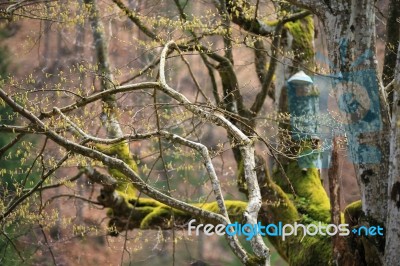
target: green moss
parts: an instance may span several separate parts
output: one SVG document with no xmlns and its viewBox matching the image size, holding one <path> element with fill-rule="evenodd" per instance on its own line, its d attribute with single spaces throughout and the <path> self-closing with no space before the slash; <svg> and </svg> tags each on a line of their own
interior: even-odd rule
<svg viewBox="0 0 400 266">
<path fill-rule="evenodd" d="M 132 204 L 132 208 L 131 219 L 134 223 L 140 221 L 140 229 L 147 229 L 157 227 L 162 225 L 169 228 L 169 225 L 164 223 L 169 223 L 172 213 L 174 214 L 176 219 L 188 219 L 192 217 L 186 213 L 168 206 L 153 199 L 142 198 L 138 200 L 134 198 L 129 200 L 129 203 Z M 247 204 L 241 201 L 233 201 L 227 200 L 225 202 L 228 213 L 230 217 L 233 221 L 237 221 L 241 219 L 244 211 L 245 211 Z M 200 203 L 192 204 L 195 206 L 208 211 L 216 213 L 220 213 L 218 206 L 216 202 L 212 202 L 210 203 L 206 203 L 204 204 Z M 125 216 L 129 216 L 129 213 L 126 213 Z"/>
<path fill-rule="evenodd" d="M 256 256 L 252 255 L 251 255 L 246 263 L 246 266 L 256 266 L 265 264 L 265 261 L 262 259 Z"/>
<path fill-rule="evenodd" d="M 330 265 L 331 255 L 332 250 L 330 238 L 326 236 L 303 237 L 301 233 L 296 236 L 290 236 L 284 241 L 279 237 L 270 237 L 270 239 L 280 254 L 292 265 Z M 172 208 L 153 199 L 143 198 L 139 199 L 135 198 L 128 201 L 135 206 L 134 211 L 130 214 L 131 222 L 130 228 L 148 229 L 153 228 L 168 228 L 172 227 L 171 218 L 173 212 L 175 220 L 186 221 L 192 218 L 201 218 L 199 217 L 194 217 L 184 212 Z M 273 217 L 279 217 L 283 223 L 294 223 L 294 221 L 306 224 L 310 221 L 299 220 L 299 216 L 292 204 L 283 205 L 285 204 L 280 204 L 272 206 L 268 206 L 268 210 L 264 213 Z M 248 203 L 240 201 L 232 201 L 228 200 L 225 203 L 232 222 L 240 221 Z M 193 205 L 212 212 L 219 213 L 219 208 L 215 201 L 210 203 L 195 203 Z M 260 265 L 260 259 L 252 255 L 246 265 Z M 285 199 L 290 202 L 288 196 L 276 185 L 275 189 L 285 195 Z M 316 220 L 311 222 L 318 225 Z M 129 217 L 129 213 L 127 213 L 125 217 Z M 259 217 L 264 221 L 263 217 Z"/>
<path fill-rule="evenodd" d="M 300 169 L 297 162 L 291 162 L 288 167 L 287 175 L 292 183 L 294 190 L 298 197 L 303 198 L 304 202 L 300 202 L 306 206 L 302 210 L 303 214 L 307 215 L 312 219 L 317 221 L 328 222 L 330 221 L 330 202 L 326 192 L 321 183 L 319 174 L 318 169 L 314 168 L 309 168 L 305 173 Z"/>
<path fill-rule="evenodd" d="M 267 25 L 272 27 L 276 26 L 279 22 L 279 20 L 263 20 L 263 23 L 267 24 Z"/>
<path fill-rule="evenodd" d="M 312 266 L 317 265 L 331 265 L 332 255 L 332 247 L 331 238 L 328 236 L 317 235 L 313 236 L 307 236 L 303 237 L 303 232 L 301 228 L 299 228 L 296 235 L 289 236 L 283 241 L 281 236 L 269 236 L 268 238 L 283 259 L 284 259 L 291 265 L 307 266 L 308 265 Z M 308 218 L 304 218 L 295 222 L 306 225 L 313 224 L 318 226 L 320 222 L 318 221 L 312 221 Z M 326 225 L 324 222 L 322 226 Z M 290 224 L 294 224 L 292 221 Z M 314 229 L 313 227 L 310 231 Z"/>
<path fill-rule="evenodd" d="M 297 266 L 333 265 L 332 260 L 332 246 L 330 237 L 317 235 L 315 236 L 307 236 L 303 238 L 303 236 L 299 234 L 297 237 L 292 237 L 287 240 L 287 255 L 288 261 L 291 266 Z"/>
<path fill-rule="evenodd" d="M 137 207 L 148 206 L 153 207 L 157 207 L 163 205 L 165 204 L 160 203 L 160 202 L 150 198 L 143 198 L 137 199 L 139 198 L 134 198 L 129 200 L 129 203 Z"/>
<path fill-rule="evenodd" d="M 281 187 L 271 182 L 268 186 L 267 194 L 271 197 L 271 199 L 265 198 L 263 204 L 263 209 L 268 216 L 268 220 L 273 223 L 279 222 L 286 223 L 292 223 L 296 221 L 300 218 L 299 214 L 295 206 L 287 194 L 283 191 Z M 264 186 L 263 190 L 267 189 Z"/>
<path fill-rule="evenodd" d="M 277 183 L 285 192 L 289 194 L 293 193 L 292 186 L 296 196 L 295 198 L 292 194 L 292 200 L 300 213 L 307 216 L 312 221 L 329 222 L 331 218 L 330 211 L 330 200 L 321 182 L 319 170 L 313 166 L 313 162 L 317 159 L 318 153 L 311 153 L 314 147 L 311 141 L 305 140 L 298 144 L 298 146 L 293 148 L 292 151 L 294 155 L 306 155 L 297 160 L 288 161 L 284 168 L 287 177 L 291 184 L 292 188 L 286 178 L 281 174 L 281 170 L 277 169 L 274 174 Z M 302 168 L 305 167 L 300 165 L 305 165 L 310 168 Z"/>
<path fill-rule="evenodd" d="M 242 215 L 246 208 L 248 203 L 240 201 L 235 201 L 229 200 L 225 202 L 226 206 L 229 216 L 233 217 L 242 216 Z"/>
<path fill-rule="evenodd" d="M 243 161 L 240 161 L 238 165 L 237 178 L 237 184 L 239 191 L 246 193 L 247 193 L 247 185 L 244 174 L 244 170 Z"/>
<path fill-rule="evenodd" d="M 237 221 L 241 219 L 244 212 L 247 206 L 247 203 L 242 201 L 238 201 L 226 200 L 225 203 L 227 210 L 228 214 L 232 220 Z M 218 213 L 220 213 L 219 208 L 217 202 L 210 202 L 212 203 L 198 204 L 194 204 L 195 206 L 211 212 Z"/>
<path fill-rule="evenodd" d="M 100 151 L 110 156 L 114 156 L 120 159 L 126 163 L 133 171 L 138 172 L 138 168 L 136 163 L 131 154 L 129 147 L 129 143 L 125 142 L 120 143 L 111 145 L 105 145 L 99 144 L 95 147 Z M 122 196 L 129 198 L 133 198 L 136 194 L 136 190 L 133 185 L 131 180 L 125 175 L 115 168 L 109 168 L 110 175 L 114 177 L 118 181 L 116 189 Z"/>
<path fill-rule="evenodd" d="M 346 223 L 353 224 L 357 224 L 358 220 L 363 214 L 362 208 L 362 204 L 361 199 L 350 204 L 346 207 L 344 211 L 344 215 Z"/>
<path fill-rule="evenodd" d="M 136 217 L 133 217 L 133 219 L 142 219 L 142 217 L 145 217 L 152 213 L 154 210 L 154 208 L 149 206 L 137 207 L 136 205 L 135 210 L 136 214 L 137 213 Z"/>
<path fill-rule="evenodd" d="M 171 215 L 171 209 L 163 206 L 159 206 L 161 207 L 152 208 L 152 211 L 142 219 L 140 226 L 140 229 L 147 229 L 151 227 L 153 223 L 154 224 L 164 223 L 166 219 L 167 220 L 170 219 Z"/>
<path fill-rule="evenodd" d="M 362 205 L 361 200 L 357 200 L 359 201 L 356 201 L 348 205 L 345 209 L 345 213 L 347 213 L 355 215 L 360 213 L 361 211 L 362 213 Z"/>
<path fill-rule="evenodd" d="M 293 22 L 286 23 L 284 28 L 292 35 L 293 39 L 292 45 L 292 49 L 294 52 L 295 60 L 310 67 L 314 66 L 314 50 L 313 46 L 314 34 L 314 24 L 312 15 L 303 19 Z"/>
</svg>

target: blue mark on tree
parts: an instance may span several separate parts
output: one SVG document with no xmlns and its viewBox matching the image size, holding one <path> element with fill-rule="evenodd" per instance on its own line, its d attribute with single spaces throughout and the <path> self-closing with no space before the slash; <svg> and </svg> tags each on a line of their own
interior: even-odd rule
<svg viewBox="0 0 400 266">
<path fill-rule="evenodd" d="M 332 136 L 339 134 L 347 136 L 347 147 L 350 161 L 357 164 L 375 164 L 381 161 L 381 152 L 378 147 L 359 142 L 360 134 L 370 134 L 373 138 L 373 134 L 382 130 L 379 95 L 379 88 L 375 69 L 359 69 L 359 66 L 373 55 L 373 51 L 366 51 L 348 66 L 349 71 L 345 73 L 336 73 L 332 75 L 314 75 L 312 79 L 313 83 L 319 90 L 319 95 L 310 92 L 313 85 L 309 83 L 297 83 L 290 80 L 287 84 L 289 109 L 291 116 L 292 138 L 296 140 L 307 140 L 314 136 L 323 140 L 325 149 L 321 151 L 323 159 L 321 163 L 319 156 L 315 156 L 315 150 L 308 159 L 300 158 L 299 163 L 301 168 L 311 168 L 315 167 L 328 168 L 329 164 L 327 159 L 331 152 Z M 339 125 L 341 129 L 326 127 L 322 132 L 318 117 L 324 116 L 329 117 Z M 345 62 L 348 45 L 346 40 L 341 40 L 340 51 L 341 62 Z M 319 106 L 323 106 L 327 108 L 320 109 Z M 324 57 L 317 56 L 320 60 Z M 332 68 L 332 63 L 328 61 Z"/>
</svg>

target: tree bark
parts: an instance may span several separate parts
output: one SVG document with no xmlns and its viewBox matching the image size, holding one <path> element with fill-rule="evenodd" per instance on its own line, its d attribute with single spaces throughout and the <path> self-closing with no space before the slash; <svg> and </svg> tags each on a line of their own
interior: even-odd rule
<svg viewBox="0 0 400 266">
<path fill-rule="evenodd" d="M 380 223 L 384 223 L 386 219 L 387 187 L 389 152 L 389 145 L 384 133 L 389 131 L 389 123 L 388 109 L 385 104 L 384 97 L 378 86 L 379 82 L 375 51 L 375 12 L 373 0 L 345 0 L 337 2 L 331 12 L 325 12 L 323 20 L 327 32 L 329 57 L 333 63 L 334 67 L 331 71 L 335 77 L 331 79 L 335 86 L 342 86 L 345 91 L 359 97 L 359 102 L 370 102 L 368 113 L 362 113 L 362 109 L 356 111 L 360 114 L 352 116 L 347 115 L 347 130 L 350 154 L 356 166 L 357 177 L 361 194 L 363 211 L 369 217 Z M 361 90 L 364 94 L 360 96 L 360 91 L 358 85 L 364 86 Z"/>
<path fill-rule="evenodd" d="M 390 154 L 389 177 L 388 192 L 389 196 L 388 203 L 388 213 L 386 227 L 385 263 L 387 265 L 400 265 L 400 257 L 398 248 L 400 245 L 400 164 L 400 105 L 400 46 L 399 44 L 397 55 L 397 60 L 394 86 L 393 99 L 392 122 L 390 144 Z"/>
</svg>

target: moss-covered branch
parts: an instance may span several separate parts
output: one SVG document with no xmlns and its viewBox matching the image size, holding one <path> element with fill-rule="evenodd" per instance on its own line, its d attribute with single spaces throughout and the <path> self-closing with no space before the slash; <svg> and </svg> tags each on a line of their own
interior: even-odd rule
<svg viewBox="0 0 400 266">
<path fill-rule="evenodd" d="M 91 25 L 95 50 L 97 57 L 99 74 L 101 79 L 101 90 L 106 91 L 114 88 L 114 79 L 111 71 L 108 54 L 108 43 L 104 35 L 104 27 L 100 19 L 97 4 L 97 0 L 84 0 L 90 14 L 89 18 Z M 103 104 L 103 109 L 101 117 L 102 122 L 106 130 L 108 138 L 117 138 L 122 136 L 123 134 L 121 127 L 118 120 L 118 116 L 116 108 L 116 103 L 114 95 L 106 95 L 102 98 Z M 136 163 L 133 159 L 130 150 L 128 142 L 122 142 L 112 145 L 98 145 L 96 148 L 100 151 L 110 156 L 115 156 L 127 164 L 133 171 L 137 172 L 137 167 Z M 132 197 L 136 194 L 136 190 L 130 181 L 129 178 L 116 168 L 110 168 L 109 171 L 112 176 L 117 179 L 117 190 L 121 193 L 123 193 Z"/>
</svg>

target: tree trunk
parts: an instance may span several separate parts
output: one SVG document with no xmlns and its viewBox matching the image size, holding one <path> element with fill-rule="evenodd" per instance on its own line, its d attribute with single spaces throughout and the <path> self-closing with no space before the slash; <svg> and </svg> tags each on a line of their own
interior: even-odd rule
<svg viewBox="0 0 400 266">
<path fill-rule="evenodd" d="M 399 167 L 400 157 L 400 107 L 399 105 L 400 101 L 400 44 L 399 46 L 397 56 L 397 64 L 395 78 L 393 98 L 394 102 L 393 101 L 392 123 L 390 145 L 390 154 L 391 162 L 389 168 L 389 188 L 388 193 L 389 197 L 388 202 L 388 216 L 386 226 L 385 265 L 400 265 L 399 247 L 400 245 L 400 171 Z"/>
<path fill-rule="evenodd" d="M 362 210 L 365 215 L 359 223 L 368 226 L 374 226 L 385 223 L 387 212 L 387 180 L 389 169 L 389 143 L 385 134 L 389 130 L 390 124 L 387 105 L 383 94 L 379 89 L 377 66 L 375 51 L 375 9 L 373 0 L 344 0 L 338 2 L 323 14 L 322 18 L 327 32 L 329 56 L 334 66 L 331 72 L 332 91 L 336 97 L 339 112 L 343 118 L 348 145 L 349 157 L 355 165 L 358 184 L 359 184 L 362 203 Z M 367 264 L 372 265 L 382 265 L 384 249 L 383 240 L 376 237 L 372 240 L 361 236 Z"/>
<path fill-rule="evenodd" d="M 331 8 L 332 12 L 325 12 L 323 19 L 327 32 L 329 56 L 335 68 L 330 70 L 334 77 L 331 79 L 341 113 L 345 118 L 345 124 L 350 158 L 356 166 L 357 177 L 361 193 L 363 211 L 369 217 L 380 223 L 384 223 L 386 216 L 388 163 L 389 157 L 389 145 L 383 133 L 388 132 L 389 126 L 388 110 L 383 100 L 383 96 L 379 90 L 376 58 L 375 53 L 375 17 L 374 0 L 346 0 L 337 2 L 335 9 Z"/>
</svg>

